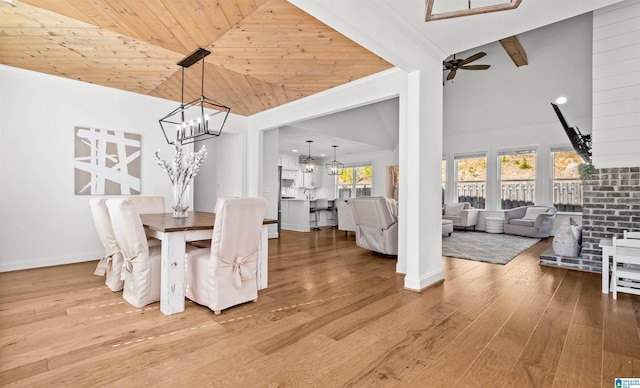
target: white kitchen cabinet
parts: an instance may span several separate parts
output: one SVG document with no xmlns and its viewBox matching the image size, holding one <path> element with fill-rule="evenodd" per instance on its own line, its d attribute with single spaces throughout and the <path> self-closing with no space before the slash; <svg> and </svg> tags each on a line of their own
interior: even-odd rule
<svg viewBox="0 0 640 388">
<path fill-rule="evenodd" d="M 293 180 L 295 181 L 298 180 L 298 176 L 300 172 L 301 171 L 295 170 L 287 170 L 283 169 L 282 172 L 282 179 Z"/>
<path fill-rule="evenodd" d="M 322 173 L 323 171 L 320 165 L 314 172 L 310 173 L 304 173 L 303 176 L 303 187 L 312 188 L 317 188 L 321 186 L 322 186 Z"/>
<path fill-rule="evenodd" d="M 283 171 L 288 170 L 294 170 L 298 171 L 299 169 L 299 165 L 297 155 L 284 154 L 280 154 L 280 164 L 282 167 Z"/>
</svg>

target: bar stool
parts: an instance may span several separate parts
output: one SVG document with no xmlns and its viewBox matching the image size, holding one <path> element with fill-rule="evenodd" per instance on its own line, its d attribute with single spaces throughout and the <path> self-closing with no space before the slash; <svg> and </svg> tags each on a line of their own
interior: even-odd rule
<svg viewBox="0 0 640 388">
<path fill-rule="evenodd" d="M 314 215 L 314 227 L 311 229 L 316 231 L 321 230 L 319 226 L 318 227 L 318 222 L 319 212 L 328 210 L 328 199 L 316 199 L 315 202 L 315 207 L 311 208 L 310 206 L 310 212 L 315 214 Z"/>
</svg>

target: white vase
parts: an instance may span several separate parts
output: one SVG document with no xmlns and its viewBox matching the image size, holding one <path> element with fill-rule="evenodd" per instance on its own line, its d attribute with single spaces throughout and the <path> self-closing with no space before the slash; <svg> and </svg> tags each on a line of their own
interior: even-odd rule
<svg viewBox="0 0 640 388">
<path fill-rule="evenodd" d="M 173 184 L 173 200 L 172 205 L 174 218 L 187 218 L 187 211 L 189 207 L 189 182 L 185 185 L 179 184 Z"/>
</svg>

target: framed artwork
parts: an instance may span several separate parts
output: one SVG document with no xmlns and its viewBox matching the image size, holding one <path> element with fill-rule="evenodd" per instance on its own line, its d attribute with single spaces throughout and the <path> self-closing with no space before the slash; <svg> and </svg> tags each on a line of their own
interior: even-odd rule
<svg viewBox="0 0 640 388">
<path fill-rule="evenodd" d="M 82 127 L 74 127 L 75 143 L 74 170 L 75 178 L 75 195 L 135 195 L 140 194 L 140 155 L 141 135 L 117 131 Z"/>
<path fill-rule="evenodd" d="M 386 191 L 385 196 L 388 198 L 392 198 L 398 200 L 399 175 L 399 165 L 394 165 L 392 166 L 386 166 Z"/>
</svg>

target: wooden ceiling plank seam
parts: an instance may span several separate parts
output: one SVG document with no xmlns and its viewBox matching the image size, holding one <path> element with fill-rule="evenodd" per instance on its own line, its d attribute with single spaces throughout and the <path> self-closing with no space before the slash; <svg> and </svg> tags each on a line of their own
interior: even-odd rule
<svg viewBox="0 0 640 388">
<path fill-rule="evenodd" d="M 120 19 L 118 13 L 102 1 L 97 1 L 93 2 L 84 2 L 74 3 L 74 7 L 78 8 L 82 12 L 91 20 L 90 24 L 110 31 L 116 33 L 128 36 L 134 36 L 135 31 L 133 30 L 125 23 Z"/>
<path fill-rule="evenodd" d="M 201 43 L 203 47 L 211 44 L 231 28 L 223 11 L 217 2 L 198 0 L 182 0 L 188 2 L 194 10 L 193 10 L 192 14 L 196 16 L 197 27 L 202 30 L 203 40 Z M 201 11 L 197 12 L 197 7 L 200 7 Z M 216 34 L 212 34 L 214 30 Z"/>
<path fill-rule="evenodd" d="M 246 115 L 249 112 L 253 111 L 255 103 L 252 101 L 247 101 L 247 87 L 242 84 L 245 79 L 245 77 L 239 74 L 231 72 L 225 69 L 216 67 L 209 73 L 209 79 L 214 80 L 216 85 L 215 90 L 210 92 L 214 92 L 221 101 L 225 101 L 225 105 L 229 106 L 234 111 L 237 113 L 241 112 Z"/>
<path fill-rule="evenodd" d="M 218 4 L 220 8 L 222 14 L 226 20 L 227 24 L 230 29 L 234 27 L 239 23 L 247 16 L 257 8 L 253 2 L 253 7 L 249 13 L 245 16 L 240 7 L 237 0 L 218 0 Z M 244 1 L 245 3 L 248 1 Z"/>
<path fill-rule="evenodd" d="M 136 38 L 177 53 L 186 54 L 188 51 L 186 45 L 182 44 L 183 39 L 177 39 L 175 34 L 169 25 L 176 25 L 177 22 L 171 13 L 166 11 L 162 4 L 154 0 L 148 0 L 144 2 L 135 2 L 138 7 L 133 9 L 139 14 L 146 15 L 145 17 L 139 16 L 131 21 L 140 24 L 138 20 L 143 20 L 146 26 L 144 30 L 139 30 L 136 36 Z"/>
<path fill-rule="evenodd" d="M 192 12 L 185 12 L 183 3 L 181 2 L 169 0 L 162 0 L 165 6 L 173 16 L 185 33 L 186 36 L 190 36 L 194 43 L 194 47 L 188 49 L 185 55 L 195 50 L 199 47 L 206 47 L 210 42 L 209 38 L 203 37 L 203 31 L 197 26 L 197 21 L 192 19 Z"/>
<path fill-rule="evenodd" d="M 121 15 L 124 23 L 132 33 L 127 36 L 162 47 L 165 40 L 157 37 L 162 35 L 163 31 L 169 33 L 164 24 L 159 21 L 157 17 L 149 17 L 154 13 L 149 14 L 149 9 L 144 4 L 144 2 L 136 1 L 130 1 L 125 3 L 119 0 L 103 0 L 105 4 L 109 5 L 111 9 Z"/>
<path fill-rule="evenodd" d="M 174 51 L 181 53 L 182 55 L 186 55 L 192 51 L 191 48 L 197 46 L 196 42 L 193 39 L 182 27 L 176 17 L 165 5 L 164 0 L 149 0 L 149 8 L 163 23 L 171 36 L 176 42 L 166 42 L 166 48 L 170 48 Z"/>
</svg>

